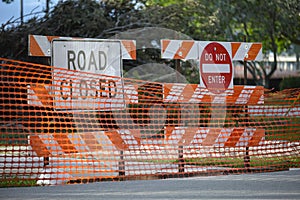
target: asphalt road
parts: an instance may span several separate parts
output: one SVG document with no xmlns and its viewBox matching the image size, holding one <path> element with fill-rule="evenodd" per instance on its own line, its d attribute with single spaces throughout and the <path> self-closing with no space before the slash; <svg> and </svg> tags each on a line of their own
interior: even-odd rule
<svg viewBox="0 0 300 200">
<path fill-rule="evenodd" d="M 153 199 L 157 200 L 174 199 L 263 199 L 300 199 L 300 169 L 294 170 L 278 172 L 255 174 L 229 175 L 219 176 L 197 177 L 174 179 L 155 180 L 135 181 L 111 182 L 104 182 L 76 185 L 53 186 L 37 187 L 5 188 L 0 188 L 0 199 L 26 199 L 30 200 L 41 199 L 73 200 L 118 199 L 126 200 L 143 199 Z"/>
</svg>

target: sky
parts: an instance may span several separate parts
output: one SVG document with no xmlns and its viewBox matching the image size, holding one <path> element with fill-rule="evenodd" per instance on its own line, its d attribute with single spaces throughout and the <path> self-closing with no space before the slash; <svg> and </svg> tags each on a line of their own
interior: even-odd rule
<svg viewBox="0 0 300 200">
<path fill-rule="evenodd" d="M 0 25 L 7 22 L 12 16 L 14 21 L 14 19 L 16 19 L 20 18 L 20 0 L 14 0 L 13 3 L 7 4 L 2 2 L 2 0 L 0 0 Z M 41 11 L 45 9 L 46 7 L 46 0 L 23 0 L 24 12 L 24 16 L 27 14 L 30 14 L 32 11 L 35 12 Z M 51 7 L 52 7 L 59 1 L 57 0 L 51 0 L 50 8 Z M 29 18 L 24 17 L 24 22 L 25 21 Z"/>
</svg>

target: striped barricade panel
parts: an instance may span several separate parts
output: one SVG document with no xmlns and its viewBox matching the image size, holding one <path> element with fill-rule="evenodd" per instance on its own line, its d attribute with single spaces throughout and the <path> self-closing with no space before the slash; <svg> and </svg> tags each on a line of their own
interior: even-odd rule
<svg viewBox="0 0 300 200">
<path fill-rule="evenodd" d="M 163 86 L 163 97 L 162 102 L 166 104 L 171 103 L 188 103 L 199 104 L 204 103 L 234 105 L 260 105 L 264 103 L 264 88 L 261 86 L 234 86 L 234 90 L 226 90 L 224 93 L 216 95 L 203 88 L 196 84 L 172 84 L 164 83 Z M 28 104 L 37 106 L 41 106 L 55 108 L 53 104 L 55 98 L 56 97 L 50 94 L 54 93 L 51 90 L 51 85 L 37 84 L 31 84 L 28 88 Z M 124 90 L 125 104 L 139 104 L 139 94 L 137 85 L 125 85 Z M 157 92 L 154 92 L 154 95 L 157 95 Z M 152 91 L 148 91 L 149 95 Z"/>
<path fill-rule="evenodd" d="M 212 41 L 205 41 L 183 40 L 161 40 L 161 57 L 165 59 L 198 59 L 206 45 Z M 249 60 L 257 61 L 261 61 L 263 57 L 262 56 L 262 44 L 260 43 L 233 42 L 217 42 L 225 47 L 231 56 L 232 60 L 240 60 L 251 61 Z"/>
<path fill-rule="evenodd" d="M 29 45 L 28 53 L 31 57 L 32 56 L 51 57 L 51 42 L 53 39 L 57 39 L 80 40 L 96 40 L 98 39 L 88 38 L 67 37 L 56 36 L 52 36 L 34 35 L 29 35 Z M 136 41 L 134 40 L 120 40 L 121 42 L 121 46 L 122 58 L 124 59 L 135 60 L 136 58 Z"/>
<path fill-rule="evenodd" d="M 187 146 L 194 146 L 198 148 L 202 146 L 230 147 L 239 147 L 258 146 L 263 144 L 265 133 L 264 129 L 250 128 L 225 128 L 197 127 L 166 127 L 166 139 L 169 144 L 175 144 Z"/>
<path fill-rule="evenodd" d="M 54 156 L 66 154 L 71 154 L 90 153 L 102 151 L 107 150 L 124 150 L 129 149 L 127 145 L 121 137 L 121 135 L 116 131 L 96 131 L 98 132 L 68 133 L 70 134 L 64 133 L 43 134 L 35 135 L 30 135 L 29 139 L 32 149 L 37 155 L 41 157 Z"/>
<path fill-rule="evenodd" d="M 118 140 L 114 138 L 111 141 L 111 132 L 99 131 L 97 132 L 90 132 L 66 134 L 59 133 L 51 134 L 30 135 L 29 138 L 32 151 L 39 157 L 43 157 L 44 161 L 44 167 L 55 170 L 59 170 L 64 173 L 69 174 L 67 180 L 74 180 L 84 178 L 109 178 L 118 176 L 120 161 L 121 160 L 119 150 L 120 145 Z M 55 176 L 51 176 L 45 180 L 60 180 Z M 40 177 L 42 184 L 47 183 L 43 181 L 45 177 Z"/>
<path fill-rule="evenodd" d="M 54 99 L 52 95 L 51 94 L 51 87 L 50 85 L 40 84 L 31 84 L 29 85 L 28 86 L 28 104 L 33 105 L 40 106 L 53 107 L 53 103 Z"/>
<path fill-rule="evenodd" d="M 231 42 L 232 60 L 236 60 L 255 61 L 260 61 L 263 59 L 262 50 L 262 43 L 255 43 L 237 42 Z"/>
<path fill-rule="evenodd" d="M 264 88 L 261 86 L 234 86 L 234 90 L 227 90 L 223 93 L 217 95 L 210 92 L 207 89 L 203 88 L 196 84 L 173 84 L 164 84 L 164 96 L 163 101 L 167 103 L 167 102 L 171 102 L 184 103 L 182 102 L 191 103 L 217 103 L 226 104 L 245 105 L 249 105 L 264 104 Z"/>
<path fill-rule="evenodd" d="M 197 59 L 199 56 L 198 49 L 198 45 L 196 41 L 190 40 L 161 40 L 161 52 L 162 58 L 169 59 Z"/>
<path fill-rule="evenodd" d="M 140 149 L 141 145 L 146 146 L 159 146 L 172 145 L 170 146 L 178 145 L 198 149 L 203 146 L 220 147 L 248 147 L 259 146 L 263 144 L 265 135 L 264 129 L 254 128 L 222 128 L 200 127 L 175 127 L 167 126 L 165 129 L 165 139 L 145 138 L 141 138 L 140 130 L 116 130 L 92 132 L 65 134 L 52 134 L 47 136 L 43 135 L 34 135 L 30 136 L 30 143 L 34 152 L 36 152 L 38 156 L 52 156 L 64 154 L 79 153 L 90 153 L 108 150 L 128 151 Z"/>
<path fill-rule="evenodd" d="M 30 136 L 29 137 L 29 143 L 32 148 L 32 150 L 36 153 L 38 157 L 49 157 L 51 153 L 48 149 L 46 144 L 43 141 L 38 135 L 32 135 Z"/>
<path fill-rule="evenodd" d="M 29 105 L 41 106 L 48 107 L 55 107 L 54 103 L 55 95 L 52 95 L 53 91 L 50 84 L 29 84 L 27 90 L 28 94 L 27 97 L 27 101 Z M 124 85 L 124 95 L 125 103 L 128 104 L 133 104 L 138 103 L 138 86 L 136 85 Z"/>
</svg>

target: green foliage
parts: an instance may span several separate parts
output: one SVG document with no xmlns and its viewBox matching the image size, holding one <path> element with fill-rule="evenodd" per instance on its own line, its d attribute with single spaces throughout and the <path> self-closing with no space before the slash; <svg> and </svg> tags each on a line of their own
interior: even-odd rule
<svg viewBox="0 0 300 200">
<path fill-rule="evenodd" d="M 94 1 L 88 0 L 81 0 L 79 1 L 66 1 L 62 2 L 56 6 L 47 18 L 38 25 L 40 26 L 37 30 L 39 34 L 50 35 L 58 35 L 78 37 L 97 37 L 101 32 L 110 27 L 111 21 L 106 15 L 104 7 L 100 4 Z"/>
<path fill-rule="evenodd" d="M 277 168 L 299 167 L 299 156 L 277 157 L 263 157 L 251 156 L 250 162 L 250 166 L 253 167 L 262 167 L 271 166 Z M 188 163 L 192 163 L 199 166 L 215 166 L 224 167 L 239 168 L 243 168 L 245 167 L 244 158 L 238 157 L 226 157 L 222 158 L 202 158 L 186 159 L 185 162 Z"/>
<path fill-rule="evenodd" d="M 0 29 L 0 56 L 10 58 L 47 64 L 44 60 L 33 58 L 27 56 L 28 43 L 27 38 L 29 34 L 53 35 L 83 37 L 102 38 L 109 38 L 119 33 L 132 29 L 148 27 L 158 27 L 165 28 L 180 32 L 196 40 L 221 41 L 236 41 L 263 42 L 263 51 L 267 53 L 272 51 L 275 55 L 289 48 L 292 43 L 299 44 L 300 26 L 300 5 L 298 0 L 276 0 L 272 1 L 266 0 L 226 0 L 197 1 L 181 0 L 138 0 L 134 1 L 128 0 L 108 0 L 104 1 L 86 0 L 68 0 L 66 1 L 61 1 L 47 14 L 39 18 L 33 17 L 28 21 L 21 25 L 9 24 L 2 25 Z M 262 75 L 268 81 L 277 68 L 276 61 L 270 71 L 266 71 L 263 65 L 256 65 L 248 66 L 253 68 L 250 72 L 256 77 L 254 73 Z M 187 67 L 184 71 L 186 77 L 192 76 L 195 72 L 195 68 Z M 126 69 L 139 65 L 138 63 L 126 62 Z M 191 77 L 193 83 L 198 81 Z M 4 0 L 3 2 L 13 2 L 10 0 Z M 155 51 L 149 51 L 148 54 L 152 52 L 157 55 Z M 143 56 L 138 62 L 144 60 Z"/>
<path fill-rule="evenodd" d="M 265 53 L 274 52 L 275 57 L 280 53 L 287 50 L 290 47 L 291 43 L 300 44 L 300 37 L 299 39 L 300 29 L 295 28 L 300 26 L 300 15 L 299 2 L 296 0 L 286 1 L 276 0 L 272 1 L 264 0 L 248 0 L 244 1 L 234 0 L 229 1 L 213 0 L 216 10 L 218 10 L 217 17 L 220 21 L 220 27 L 226 35 L 227 40 L 236 41 L 261 42 L 263 43 L 263 50 Z M 263 65 L 256 65 L 248 66 L 250 72 L 257 83 L 256 77 L 258 71 L 259 72 L 264 75 L 266 86 L 268 89 L 270 78 L 277 69 L 277 60 L 275 60 L 271 67 L 271 70 L 267 71 Z"/>
<path fill-rule="evenodd" d="M 184 3 L 186 1 L 182 0 L 148 0 L 147 2 L 146 0 L 146 5 L 149 6 L 157 5 L 165 7 L 168 6 L 180 3 Z"/>
<path fill-rule="evenodd" d="M 291 78 L 286 78 L 281 81 L 280 86 L 280 90 L 282 90 L 292 88 L 300 88 L 300 77 L 289 77 Z"/>
<path fill-rule="evenodd" d="M 0 177 L 0 188 L 5 187 L 18 187 L 31 186 L 35 186 L 37 185 L 37 181 L 36 179 L 28 178 L 13 176 L 11 177 Z"/>
</svg>

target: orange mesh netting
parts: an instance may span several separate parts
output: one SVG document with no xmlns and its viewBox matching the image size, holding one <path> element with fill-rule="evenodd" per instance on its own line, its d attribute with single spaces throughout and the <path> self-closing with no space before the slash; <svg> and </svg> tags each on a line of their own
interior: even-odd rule
<svg viewBox="0 0 300 200">
<path fill-rule="evenodd" d="M 272 93 L 259 86 L 234 86 L 234 90 L 228 90 L 221 94 L 214 94 L 198 85 L 190 84 L 159 83 L 73 71 L 35 64 L 4 59 L 0 59 L 1 64 L 0 93 L 0 125 L 1 129 L 0 174 L 2 185 L 8 186 L 46 184 L 81 183 L 105 180 L 122 180 L 146 178 L 160 178 L 270 171 L 299 167 L 300 118 L 299 95 L 300 89 L 287 90 L 277 93 Z"/>
</svg>

